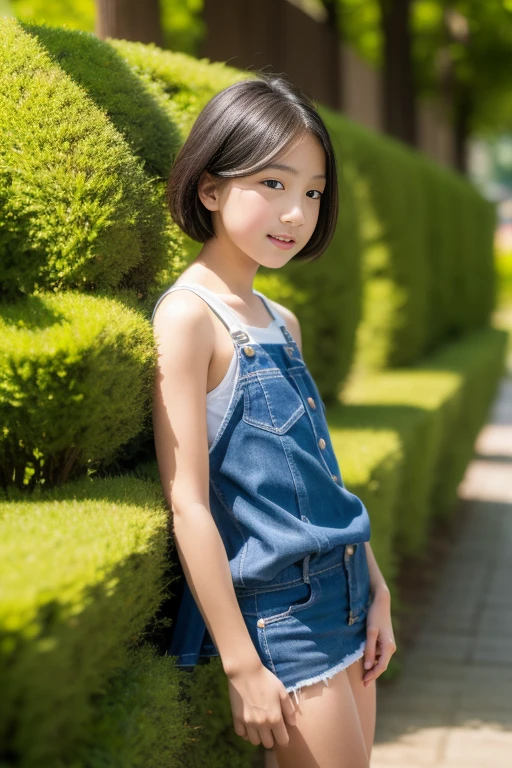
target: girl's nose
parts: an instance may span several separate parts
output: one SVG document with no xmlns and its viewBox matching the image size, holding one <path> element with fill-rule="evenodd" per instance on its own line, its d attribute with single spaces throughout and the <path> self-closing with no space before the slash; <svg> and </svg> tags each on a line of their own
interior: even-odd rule
<svg viewBox="0 0 512 768">
<path fill-rule="evenodd" d="M 303 211 L 301 207 L 298 205 L 292 208 L 286 213 L 281 216 L 281 222 L 287 222 L 291 223 L 296 226 L 304 223 L 305 219 Z"/>
</svg>

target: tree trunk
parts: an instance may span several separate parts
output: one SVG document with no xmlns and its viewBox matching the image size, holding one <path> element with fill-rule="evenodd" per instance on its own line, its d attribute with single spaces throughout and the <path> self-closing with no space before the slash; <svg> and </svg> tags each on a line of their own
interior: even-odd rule
<svg viewBox="0 0 512 768">
<path fill-rule="evenodd" d="M 145 43 L 154 43 L 163 48 L 163 37 L 162 33 L 159 0 L 102 0 L 96 0 L 96 35 L 102 39 L 109 37 Z"/>
<path fill-rule="evenodd" d="M 454 108 L 454 163 L 456 168 L 463 174 L 467 174 L 468 167 L 467 156 L 467 144 L 470 133 L 470 124 L 473 107 L 471 96 L 467 85 L 463 83 L 459 83 L 456 88 L 456 92 Z"/>
<path fill-rule="evenodd" d="M 334 48 L 334 52 L 333 59 L 336 63 L 336 71 L 331 74 L 335 81 L 333 85 L 334 92 L 337 94 L 336 104 L 332 104 L 334 108 L 339 110 L 343 109 L 345 96 L 344 91 L 344 74 L 342 71 L 342 47 L 341 43 L 342 37 L 342 5 L 339 0 L 323 0 L 323 4 L 327 12 L 326 24 L 332 30 L 332 44 Z"/>
<path fill-rule="evenodd" d="M 417 145 L 415 82 L 411 49 L 412 44 L 411 37 L 410 20 L 412 0 L 380 0 L 382 33 L 384 38 L 383 47 L 384 56 L 382 78 L 382 110 L 384 131 L 413 146 Z"/>
</svg>

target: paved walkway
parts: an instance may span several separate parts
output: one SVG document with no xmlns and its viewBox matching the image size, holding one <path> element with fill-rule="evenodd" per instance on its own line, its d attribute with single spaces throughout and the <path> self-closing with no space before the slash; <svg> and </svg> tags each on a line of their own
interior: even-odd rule
<svg viewBox="0 0 512 768">
<path fill-rule="evenodd" d="M 481 432 L 476 443 L 474 457 L 459 488 L 465 523 L 451 553 L 441 568 L 439 584 L 429 603 L 416 639 L 406 656 L 399 681 L 378 688 L 378 711 L 376 735 L 371 764 L 371 768 L 425 768 L 512 768 L 512 367 L 509 363 L 509 373 L 501 381 L 489 422 Z"/>
</svg>

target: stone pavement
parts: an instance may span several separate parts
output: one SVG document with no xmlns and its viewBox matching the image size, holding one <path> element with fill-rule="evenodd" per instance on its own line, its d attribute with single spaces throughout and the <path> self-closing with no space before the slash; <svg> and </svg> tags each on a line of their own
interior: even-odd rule
<svg viewBox="0 0 512 768">
<path fill-rule="evenodd" d="M 512 768 L 512 366 L 509 362 L 509 372 L 501 381 L 488 423 L 482 430 L 475 445 L 475 455 L 458 490 L 464 514 L 465 524 L 441 570 L 439 581 L 425 612 L 417 637 L 405 656 L 401 678 L 394 683 L 377 686 L 378 705 L 377 724 L 370 768 L 425 768 Z"/>
</svg>

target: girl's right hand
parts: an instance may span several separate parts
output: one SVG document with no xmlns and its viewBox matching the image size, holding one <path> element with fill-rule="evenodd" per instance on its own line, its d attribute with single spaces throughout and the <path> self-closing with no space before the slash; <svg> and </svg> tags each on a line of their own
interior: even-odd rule
<svg viewBox="0 0 512 768">
<path fill-rule="evenodd" d="M 274 747 L 274 741 L 283 746 L 288 744 L 289 738 L 285 722 L 290 726 L 296 726 L 295 709 L 290 696 L 282 682 L 260 662 L 254 670 L 245 670 L 228 676 L 229 694 L 235 732 L 241 737 L 250 741 L 255 745 L 262 743 L 264 747 L 270 749 Z"/>
</svg>

